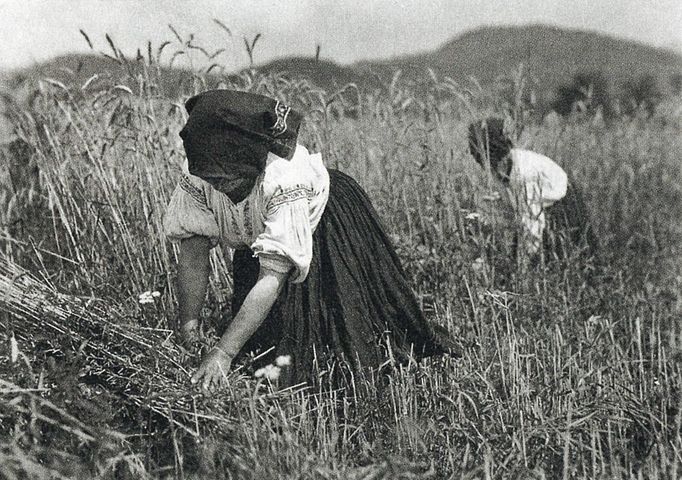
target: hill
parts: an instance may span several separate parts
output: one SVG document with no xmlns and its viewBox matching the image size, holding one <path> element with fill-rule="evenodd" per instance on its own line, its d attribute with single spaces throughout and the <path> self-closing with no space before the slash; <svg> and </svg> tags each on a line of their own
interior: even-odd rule
<svg viewBox="0 0 682 480">
<path fill-rule="evenodd" d="M 456 80 L 463 80 L 472 76 L 487 82 L 512 70 L 522 63 L 543 90 L 549 89 L 553 90 L 580 72 L 602 72 L 606 78 L 618 86 L 647 74 L 668 78 L 682 71 L 682 56 L 673 52 L 592 32 L 569 30 L 537 25 L 524 27 L 506 27 L 484 28 L 466 33 L 442 46 L 439 50 L 413 60 L 421 60 L 423 66 L 429 65 Z"/>
<path fill-rule="evenodd" d="M 667 83 L 676 75 L 682 74 L 682 55 L 669 50 L 654 47 L 593 32 L 571 30 L 539 25 L 514 27 L 486 27 L 464 33 L 445 44 L 437 50 L 378 62 L 360 62 L 343 68 L 330 62 L 316 62 L 312 59 L 299 58 L 280 60 L 259 67 L 267 71 L 278 70 L 313 79 L 322 87 L 352 81 L 364 85 L 375 85 L 378 80 L 388 81 L 398 69 L 404 78 L 419 82 L 428 78 L 428 69 L 459 82 L 467 82 L 472 76 L 483 84 L 490 84 L 502 75 L 508 74 L 523 64 L 526 71 L 535 81 L 539 91 L 549 96 L 560 86 L 569 82 L 576 74 L 584 72 L 601 72 L 608 81 L 617 87 L 646 75 L 652 75 Z"/>
<path fill-rule="evenodd" d="M 593 32 L 570 30 L 540 25 L 528 26 L 486 27 L 467 32 L 451 40 L 436 50 L 382 61 L 367 61 L 343 66 L 330 61 L 306 57 L 293 57 L 280 59 L 257 66 L 264 73 L 287 72 L 294 78 L 305 78 L 318 86 L 332 91 L 350 82 L 365 88 L 374 88 L 382 82 L 389 82 L 396 70 L 402 71 L 402 78 L 416 82 L 427 81 L 429 68 L 441 77 L 446 76 L 460 82 L 466 82 L 473 76 L 482 84 L 490 84 L 501 75 L 508 74 L 523 64 L 526 71 L 534 80 L 539 93 L 545 98 L 551 97 L 558 87 L 571 81 L 573 76 L 582 72 L 600 72 L 615 88 L 646 75 L 658 77 L 667 88 L 673 77 L 682 75 L 682 55 L 669 50 L 654 47 Z M 106 57 L 94 55 L 67 55 L 15 72 L 5 84 L 11 91 L 24 80 L 39 77 L 50 77 L 83 83 L 96 74 L 112 77 L 124 76 L 126 69 L 141 68 L 134 60 L 120 64 Z M 179 90 L 178 85 L 193 75 L 187 70 L 158 66 L 164 94 L 173 97 Z"/>
<path fill-rule="evenodd" d="M 354 83 L 366 87 L 376 85 L 378 80 L 372 76 L 372 72 L 356 68 L 352 66 L 342 66 L 328 60 L 318 59 L 311 57 L 290 57 L 276 60 L 256 67 L 261 73 L 267 73 L 287 72 L 293 77 L 306 79 L 315 85 L 330 91 L 336 90 L 350 83 Z"/>
<path fill-rule="evenodd" d="M 61 82 L 78 85 L 84 85 L 88 80 L 93 87 L 102 80 L 117 81 L 134 77 L 145 65 L 133 58 L 117 60 L 107 56 L 94 54 L 69 54 L 58 56 L 50 60 L 5 74 L 4 80 L 0 75 L 0 90 L 14 91 L 40 78 L 50 78 Z M 153 68 L 158 70 L 162 83 L 163 92 L 173 97 L 172 92 L 177 89 L 177 85 L 191 78 L 193 72 L 184 69 L 153 64 Z"/>
</svg>

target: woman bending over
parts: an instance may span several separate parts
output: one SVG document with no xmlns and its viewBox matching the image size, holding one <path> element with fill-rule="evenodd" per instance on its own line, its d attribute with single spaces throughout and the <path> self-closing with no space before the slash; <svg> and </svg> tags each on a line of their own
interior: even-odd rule
<svg viewBox="0 0 682 480">
<path fill-rule="evenodd" d="M 386 345 L 390 346 L 393 356 L 418 358 L 446 352 L 447 339 L 438 339 L 421 312 L 395 252 L 365 192 L 346 174 L 325 168 L 320 154 L 312 154 L 296 141 L 302 118 L 298 112 L 269 97 L 229 90 L 211 90 L 191 98 L 185 105 L 190 117 L 180 133 L 187 158 L 187 165 L 168 207 L 164 225 L 170 239 L 180 243 L 178 270 L 179 329 L 183 337 L 190 340 L 198 334 L 200 310 L 206 294 L 209 270 L 209 249 L 219 246 L 233 251 L 234 293 L 232 300 L 233 318 L 215 347 L 206 355 L 192 380 L 206 387 L 221 386 L 234 361 L 246 353 L 272 350 L 270 356 L 291 355 L 293 364 L 283 372 L 285 385 L 310 380 L 315 362 L 330 356 L 343 360 L 355 370 L 365 367 L 377 367 L 387 358 Z"/>
</svg>

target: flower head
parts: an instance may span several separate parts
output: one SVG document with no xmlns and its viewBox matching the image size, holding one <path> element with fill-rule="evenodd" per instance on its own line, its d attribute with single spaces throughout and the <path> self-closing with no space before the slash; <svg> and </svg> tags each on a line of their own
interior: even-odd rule
<svg viewBox="0 0 682 480">
<path fill-rule="evenodd" d="M 291 356 L 289 355 L 280 355 L 282 356 L 278 356 L 275 360 L 275 364 L 279 367 L 282 367 L 291 365 Z"/>
<path fill-rule="evenodd" d="M 484 272 L 486 266 L 485 261 L 483 258 L 479 257 L 472 262 L 471 267 L 474 272 L 479 273 L 479 274 Z"/>
<path fill-rule="evenodd" d="M 279 378 L 281 371 L 280 367 L 270 364 L 264 367 L 259 369 L 254 373 L 255 377 L 259 378 L 263 377 L 271 381 L 277 380 Z"/>
<path fill-rule="evenodd" d="M 145 291 L 138 295 L 138 302 L 141 304 L 150 304 L 155 302 L 155 298 L 161 297 L 160 296 L 160 292 L 156 291 Z"/>
</svg>

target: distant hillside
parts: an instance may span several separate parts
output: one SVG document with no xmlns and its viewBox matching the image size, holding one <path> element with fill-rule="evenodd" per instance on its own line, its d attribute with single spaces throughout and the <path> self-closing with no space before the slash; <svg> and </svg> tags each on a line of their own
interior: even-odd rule
<svg viewBox="0 0 682 480">
<path fill-rule="evenodd" d="M 545 26 L 528 26 L 524 27 L 506 27 L 484 28 L 469 32 L 449 42 L 433 53 L 412 60 L 421 61 L 422 66 L 430 66 L 457 80 L 463 80 L 472 76 L 487 82 L 500 75 L 507 73 L 523 62 L 528 72 L 538 80 L 540 86 L 546 89 L 553 89 L 565 83 L 577 73 L 600 71 L 616 85 L 650 74 L 666 78 L 682 71 L 682 56 L 671 51 L 655 48 L 631 41 L 622 40 L 592 32 L 568 30 Z"/>
<path fill-rule="evenodd" d="M 119 62 L 109 57 L 95 54 L 69 54 L 59 56 L 47 61 L 25 68 L 14 71 L 11 75 L 5 75 L 4 81 L 0 76 L 0 87 L 5 90 L 15 90 L 40 78 L 50 78 L 64 83 L 82 86 L 87 82 L 94 87 L 100 82 L 122 81 L 131 77 L 135 77 L 142 67 L 142 63 L 131 59 Z M 178 89 L 178 84 L 189 80 L 193 73 L 183 69 L 154 65 L 153 68 L 159 70 L 163 85 L 163 91 L 170 96 L 174 96 L 174 91 Z"/>
<path fill-rule="evenodd" d="M 471 76 L 483 84 L 489 84 L 501 75 L 508 74 L 522 64 L 537 83 L 541 95 L 547 99 L 559 86 L 570 82 L 576 73 L 600 71 L 615 87 L 649 73 L 666 83 L 675 75 L 682 75 L 682 55 L 669 50 L 661 49 L 592 32 L 569 30 L 546 26 L 533 25 L 516 27 L 486 27 L 471 31 L 455 38 L 434 51 L 382 61 L 362 62 L 344 67 L 330 61 L 299 57 L 279 59 L 257 67 L 262 72 L 288 72 L 292 77 L 305 78 L 320 87 L 333 91 L 348 83 L 356 83 L 362 88 L 374 88 L 382 82 L 389 82 L 395 71 L 401 70 L 403 79 L 419 82 L 427 79 L 427 69 L 432 68 L 440 77 L 447 76 L 459 82 L 467 82 Z M 126 68 L 141 68 L 133 61 L 123 66 L 105 57 L 93 55 L 67 55 L 16 72 L 5 82 L 5 88 L 13 90 L 25 81 L 39 77 L 49 77 L 83 83 L 97 73 L 112 78 L 125 77 Z M 162 91 L 171 98 L 183 90 L 177 85 L 188 80 L 192 74 L 185 70 L 161 67 Z"/>
<path fill-rule="evenodd" d="M 370 72 L 366 72 L 351 66 L 342 66 L 330 61 L 322 59 L 318 60 L 311 57 L 292 57 L 277 60 L 258 66 L 258 70 L 264 73 L 288 72 L 291 76 L 298 78 L 305 78 L 315 85 L 333 91 L 340 88 L 350 83 L 355 83 L 361 86 L 375 85 L 377 81 Z"/>
<path fill-rule="evenodd" d="M 375 84 L 378 78 L 389 81 L 395 71 L 401 70 L 403 78 L 419 81 L 427 78 L 427 69 L 464 83 L 473 77 L 483 84 L 489 84 L 502 75 L 508 74 L 523 64 L 527 73 L 537 80 L 537 85 L 542 92 L 554 92 L 556 88 L 571 81 L 575 74 L 583 72 L 601 72 L 616 87 L 647 74 L 655 75 L 667 83 L 673 75 L 682 74 L 682 55 L 669 50 L 661 49 L 592 32 L 569 30 L 546 26 L 535 25 L 518 27 L 487 27 L 471 31 L 453 39 L 435 51 L 377 62 L 362 62 L 346 67 L 300 58 L 273 62 L 260 67 L 266 71 L 278 70 L 315 79 L 322 87 L 352 81 L 362 84 Z"/>
</svg>

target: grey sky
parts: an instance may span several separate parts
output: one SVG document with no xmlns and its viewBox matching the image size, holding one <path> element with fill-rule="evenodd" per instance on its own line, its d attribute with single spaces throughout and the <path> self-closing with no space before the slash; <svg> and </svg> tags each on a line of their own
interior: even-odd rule
<svg viewBox="0 0 682 480">
<path fill-rule="evenodd" d="M 511 24 L 542 23 L 574 28 L 594 30 L 659 46 L 672 47 L 682 51 L 682 0 L 352 0 L 40 0 L 0 0 L 0 69 L 22 66 L 65 52 L 87 50 L 87 45 L 79 33 L 81 28 L 89 34 L 97 49 L 107 50 L 104 33 L 109 33 L 124 52 L 132 52 L 138 47 L 146 48 L 148 39 L 156 46 L 174 37 L 166 25 L 171 24 L 183 35 L 195 33 L 197 44 L 212 50 L 227 48 L 221 63 L 241 68 L 247 62 L 242 37 L 251 37 L 260 31 L 263 36 L 256 48 L 256 63 L 287 55 L 313 55 L 319 42 L 323 57 L 346 63 L 362 59 L 382 58 L 434 48 L 467 30 L 486 24 Z M 213 22 L 217 17 L 233 31 L 231 38 Z"/>
</svg>

